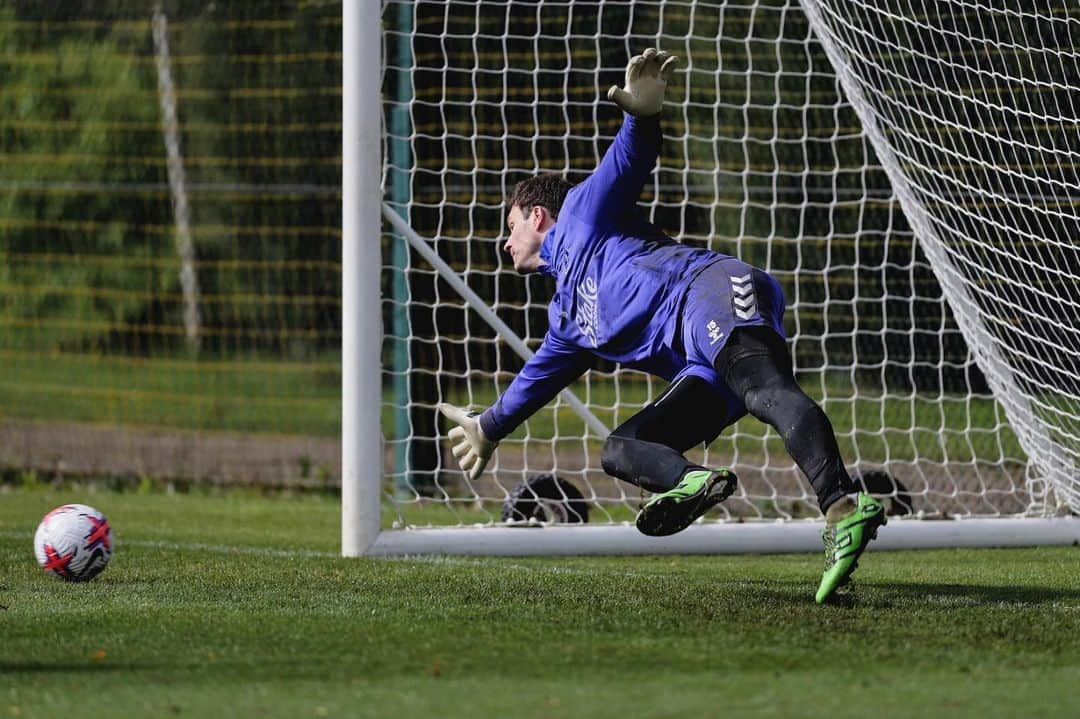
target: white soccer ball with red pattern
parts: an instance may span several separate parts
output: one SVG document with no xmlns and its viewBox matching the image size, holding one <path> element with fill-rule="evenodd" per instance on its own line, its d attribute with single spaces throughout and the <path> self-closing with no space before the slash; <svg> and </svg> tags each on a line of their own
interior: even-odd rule
<svg viewBox="0 0 1080 719">
<path fill-rule="evenodd" d="M 36 558 L 40 566 L 49 574 L 68 581 L 78 582 L 91 580 L 101 572 L 109 562 L 112 554 L 113 540 L 110 524 L 102 513 L 90 506 L 81 504 L 67 504 L 52 510 L 43 519 L 36 530 L 34 544 Z"/>
</svg>

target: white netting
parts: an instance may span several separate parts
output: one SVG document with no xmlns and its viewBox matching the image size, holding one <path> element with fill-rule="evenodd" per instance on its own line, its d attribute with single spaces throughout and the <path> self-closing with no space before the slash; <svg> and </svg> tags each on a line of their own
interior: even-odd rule
<svg viewBox="0 0 1080 719">
<path fill-rule="evenodd" d="M 593 169 L 617 130 L 622 116 L 602 98 L 632 55 L 653 44 L 680 55 L 684 65 L 669 91 L 661 162 L 642 199 L 654 221 L 678 239 L 735 254 L 768 270 L 782 282 L 790 306 L 786 322 L 801 384 L 824 405 L 835 426 L 845 459 L 854 470 L 883 470 L 903 484 L 915 513 L 991 516 L 1026 512 L 1046 499 L 1043 487 L 1025 482 L 1026 456 L 986 384 L 867 137 L 802 9 L 795 0 L 753 2 L 577 3 L 385 2 L 384 9 L 385 198 L 533 348 L 545 331 L 549 280 L 515 276 L 499 249 L 505 240 L 503 202 L 516 181 L 540 172 L 560 171 L 577 182 Z M 403 240 L 387 234 L 384 255 L 386 403 L 383 414 L 391 485 L 387 506 L 404 524 L 495 522 L 506 495 L 525 478 L 551 471 L 577 486 L 590 504 L 592 522 L 627 520 L 640 501 L 638 489 L 606 477 L 600 466 L 600 442 L 562 402 L 555 402 L 504 441 L 483 480 L 467 483 L 438 441 L 434 405 L 441 401 L 486 408 L 507 385 L 522 363 Z M 715 516 L 780 517 L 816 515 L 814 498 L 777 438 L 750 418 L 723 435 L 703 457 L 709 464 L 734 466 L 743 486 Z M 626 420 L 666 385 L 641 374 L 601 364 L 572 388 L 609 428 Z M 1001 149 L 954 130 L 938 133 L 941 164 L 961 150 L 989 167 Z M 1030 252 L 1031 225 L 1044 214 L 1025 210 L 1028 232 L 1008 237 L 1012 252 Z M 973 255 L 989 278 L 1004 241 Z M 1016 180 L 1002 201 L 1030 201 L 1030 190 Z M 1033 92 L 1026 113 L 1052 120 Z M 1036 143 L 1038 129 L 1015 138 L 1013 149 Z M 932 104 L 936 90 L 928 80 L 917 100 Z M 988 331 L 995 337 L 1014 314 L 1001 314 Z M 908 123 L 919 123 L 921 106 L 912 99 Z M 1075 157 L 1052 143 L 1058 159 Z M 871 56 L 890 57 L 884 43 Z M 885 93 L 879 101 L 898 114 Z M 1062 259 L 1068 248 L 1051 245 Z"/>
<path fill-rule="evenodd" d="M 807 9 L 886 168 L 969 344 L 1029 457 L 1029 477 L 1046 484 L 1075 512 L 1080 512 L 1080 330 L 1076 321 L 1080 311 L 1080 232 L 1080 139 L 1080 65 L 1075 41 L 1080 37 L 1080 8 L 1066 4 L 1045 3 L 1037 10 L 1019 10 L 981 2 L 807 2 Z"/>
</svg>

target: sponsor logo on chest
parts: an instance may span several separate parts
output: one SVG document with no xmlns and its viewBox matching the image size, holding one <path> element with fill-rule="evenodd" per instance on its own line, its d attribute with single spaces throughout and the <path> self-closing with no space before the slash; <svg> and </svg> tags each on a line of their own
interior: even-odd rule
<svg viewBox="0 0 1080 719">
<path fill-rule="evenodd" d="M 588 276 L 577 286 L 578 304 L 576 315 L 576 321 L 579 329 L 593 347 L 597 347 L 598 303 L 598 287 L 594 278 Z"/>
</svg>

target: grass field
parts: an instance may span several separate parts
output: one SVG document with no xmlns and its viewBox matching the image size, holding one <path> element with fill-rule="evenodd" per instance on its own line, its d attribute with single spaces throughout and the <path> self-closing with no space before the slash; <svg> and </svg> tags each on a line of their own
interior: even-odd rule
<svg viewBox="0 0 1080 719">
<path fill-rule="evenodd" d="M 854 717 L 1063 716 L 1075 714 L 1080 667 L 1080 548 L 873 553 L 863 561 L 856 591 L 831 607 L 812 604 L 820 558 L 812 556 L 646 558 L 345 560 L 336 556 L 339 504 L 323 496 L 262 497 L 247 493 L 175 494 L 6 489 L 0 496 L 0 717 L 139 716 L 585 717 L 810 716 Z M 45 510 L 67 501 L 86 501 L 107 512 L 116 530 L 117 550 L 110 568 L 91 585 L 69 585 L 44 577 L 31 558 L 31 533 Z"/>
</svg>

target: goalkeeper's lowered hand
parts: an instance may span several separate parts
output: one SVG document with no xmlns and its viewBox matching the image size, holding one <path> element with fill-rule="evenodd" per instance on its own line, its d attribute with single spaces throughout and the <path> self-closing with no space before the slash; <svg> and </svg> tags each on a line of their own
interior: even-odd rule
<svg viewBox="0 0 1080 719">
<path fill-rule="evenodd" d="M 632 57 L 627 66 L 624 89 L 614 85 L 608 90 L 607 97 L 618 105 L 625 112 L 638 117 L 647 117 L 659 114 L 662 110 L 666 87 L 680 60 L 677 56 L 648 47 L 641 55 Z"/>
<path fill-rule="evenodd" d="M 471 481 L 477 479 L 483 472 L 498 443 L 490 440 L 485 436 L 479 421 L 479 413 L 469 411 L 441 402 L 437 408 L 446 418 L 457 425 L 449 431 L 448 436 L 452 443 L 452 452 L 457 459 L 462 470 Z"/>
</svg>

